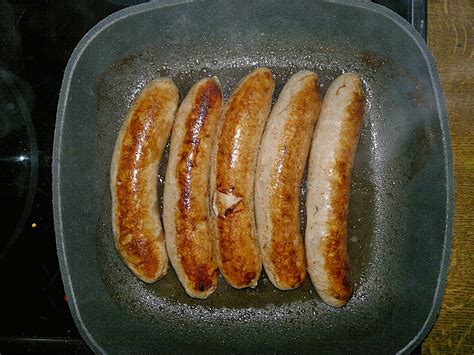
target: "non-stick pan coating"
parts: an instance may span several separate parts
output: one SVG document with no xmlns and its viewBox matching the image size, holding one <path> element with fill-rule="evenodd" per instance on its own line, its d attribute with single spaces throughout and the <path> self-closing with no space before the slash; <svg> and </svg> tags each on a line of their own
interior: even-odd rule
<svg viewBox="0 0 474 355">
<path fill-rule="evenodd" d="M 81 51 L 69 63 L 62 90 L 55 144 L 54 178 L 56 231 L 63 278 L 72 303 L 71 308 L 81 332 L 94 350 L 119 352 L 169 350 L 214 351 L 228 349 L 239 351 L 308 351 L 395 352 L 415 345 L 433 322 L 443 287 L 450 239 L 452 189 L 450 152 L 445 113 L 436 74 L 420 38 L 400 25 L 401 20 L 378 7 L 368 5 L 354 6 L 350 3 L 331 3 L 268 1 L 216 1 L 159 8 L 155 5 L 139 6 L 116 15 L 110 25 L 83 41 Z M 258 65 L 273 69 L 278 93 L 291 74 L 303 68 L 318 72 L 322 94 L 337 75 L 351 70 L 362 75 L 366 98 L 363 130 L 354 165 L 349 218 L 349 251 L 355 285 L 354 296 L 346 307 L 334 309 L 322 303 L 308 280 L 300 289 L 284 292 L 275 289 L 263 275 L 256 290 L 234 290 L 221 279 L 216 293 L 204 301 L 188 298 L 171 268 L 165 278 L 152 285 L 142 283 L 124 266 L 114 248 L 111 228 L 110 163 L 115 140 L 128 108 L 142 87 L 153 78 L 166 76 L 174 79 L 183 98 L 189 88 L 200 78 L 217 75 L 227 96 L 242 77 Z M 166 164 L 162 164 L 157 180 L 161 197 Z"/>
</svg>

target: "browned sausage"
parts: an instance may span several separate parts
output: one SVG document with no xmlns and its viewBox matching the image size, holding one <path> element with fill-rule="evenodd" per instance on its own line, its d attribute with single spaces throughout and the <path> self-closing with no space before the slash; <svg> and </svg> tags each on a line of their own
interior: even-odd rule
<svg viewBox="0 0 474 355">
<path fill-rule="evenodd" d="M 178 89 L 170 79 L 158 79 L 152 81 L 141 91 L 129 111 L 126 117 L 117 139 L 112 160 L 110 183 L 112 198 L 112 223 L 116 248 L 124 262 L 137 277 L 146 282 L 152 283 L 167 273 L 168 262 L 163 231 L 159 216 L 159 210 L 157 198 L 157 180 L 158 166 L 171 129 L 178 103 L 179 97 Z"/>
<path fill-rule="evenodd" d="M 222 275 L 230 285 L 236 288 L 256 287 L 261 271 L 261 259 L 257 240 L 253 202 L 255 173 L 258 150 L 264 127 L 270 111 L 274 86 L 274 82 L 271 71 L 266 68 L 258 68 L 246 76 L 239 84 L 232 94 L 223 111 L 218 137 L 215 146 L 215 156 L 211 176 L 211 190 L 216 257 Z"/>
<path fill-rule="evenodd" d="M 278 288 L 284 290 L 293 289 L 301 285 L 305 279 L 306 269 L 305 254 L 303 240 L 300 229 L 299 203 L 300 199 L 300 185 L 303 176 L 315 124 L 317 120 L 320 108 L 320 97 L 317 85 L 319 79 L 315 73 L 307 71 L 302 71 L 292 76 L 284 87 L 269 117 L 262 140 L 258 161 L 255 191 L 255 203 L 258 238 L 264 267 L 269 280 Z"/>
<path fill-rule="evenodd" d="M 217 286 L 218 268 L 213 254 L 212 229 L 210 223 L 209 190 L 209 184 L 212 150 L 222 106 L 222 91 L 216 78 L 208 78 L 200 81 L 193 86 L 180 106 L 172 133 L 170 151 L 165 183 L 163 220 L 165 229 L 166 245 L 171 263 L 181 283 L 189 296 L 197 298 L 206 298 L 215 291 Z"/>
</svg>

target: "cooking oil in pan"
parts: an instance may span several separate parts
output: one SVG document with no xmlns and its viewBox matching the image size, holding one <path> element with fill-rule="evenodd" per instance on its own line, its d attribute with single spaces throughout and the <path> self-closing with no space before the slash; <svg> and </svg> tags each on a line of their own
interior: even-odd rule
<svg viewBox="0 0 474 355">
<path fill-rule="evenodd" d="M 98 133 L 101 140 L 99 156 L 103 157 L 103 196 L 99 228 L 97 232 L 97 244 L 103 280 L 112 299 L 132 312 L 148 317 L 158 310 L 167 310 L 179 318 L 182 314 L 219 319 L 225 311 L 227 321 L 233 317 L 241 320 L 258 318 L 276 321 L 281 317 L 287 322 L 296 322 L 300 316 L 320 318 L 334 311 L 320 301 L 308 278 L 300 288 L 292 291 L 279 291 L 272 286 L 263 273 L 256 289 L 234 290 L 220 278 L 218 290 L 206 300 L 197 300 L 187 297 L 171 267 L 163 279 L 150 285 L 138 281 L 121 262 L 113 244 L 110 214 L 111 206 L 108 169 L 117 133 L 129 107 L 143 86 L 154 78 L 162 76 L 172 77 L 179 88 L 182 99 L 190 87 L 201 78 L 216 75 L 220 80 L 226 100 L 242 77 L 258 66 L 267 66 L 272 70 L 276 81 L 275 99 L 290 76 L 300 70 L 313 70 L 318 74 L 321 93 L 325 92 L 330 82 L 342 72 L 364 69 L 364 64 L 332 53 L 325 47 L 319 53 L 303 49 L 288 57 L 275 51 L 272 56 L 264 52 L 255 52 L 246 56 L 232 56 L 232 52 L 220 57 L 212 57 L 208 55 L 196 55 L 198 59 L 190 59 L 188 55 L 181 58 L 178 53 L 164 58 L 159 50 L 151 48 L 115 63 L 102 76 L 97 87 L 97 121 Z M 385 303 L 390 298 L 382 283 L 378 284 L 370 273 L 380 267 L 381 260 L 377 259 L 379 244 L 374 236 L 376 203 L 373 176 L 377 167 L 372 161 L 373 137 L 370 122 L 374 117 L 372 86 L 374 82 L 372 72 L 366 68 L 361 73 L 365 83 L 367 95 L 365 122 L 354 164 L 348 225 L 349 237 L 348 245 L 355 288 L 354 295 L 347 307 L 347 313 L 371 301 L 373 307 L 373 298 L 378 297 L 377 304 Z M 161 209 L 165 173 L 169 146 L 169 141 L 157 177 L 159 200 Z M 301 186 L 301 200 L 302 232 L 304 232 L 306 184 L 306 173 Z"/>
</svg>

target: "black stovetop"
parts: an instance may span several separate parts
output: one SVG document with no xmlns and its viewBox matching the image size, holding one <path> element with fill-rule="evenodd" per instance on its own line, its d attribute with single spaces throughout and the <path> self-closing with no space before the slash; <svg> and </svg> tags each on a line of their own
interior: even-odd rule
<svg viewBox="0 0 474 355">
<path fill-rule="evenodd" d="M 52 207 L 51 175 L 52 149 L 57 103 L 64 69 L 75 46 L 86 32 L 101 19 L 125 6 L 145 1 L 135 0 L 0 0 L 0 172 L 1 214 L 3 222 L 0 237 L 0 282 L 2 286 L 0 294 L 0 353 L 88 351 L 77 330 L 70 314 L 60 275 L 56 251 Z M 407 19 L 426 39 L 426 0 L 380 0 L 375 2 L 388 6 Z"/>
</svg>

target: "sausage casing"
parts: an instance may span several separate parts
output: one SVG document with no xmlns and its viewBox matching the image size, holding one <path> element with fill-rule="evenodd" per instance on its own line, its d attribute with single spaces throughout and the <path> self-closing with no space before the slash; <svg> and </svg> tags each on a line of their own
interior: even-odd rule
<svg viewBox="0 0 474 355">
<path fill-rule="evenodd" d="M 358 142 L 363 119 L 363 103 L 364 99 L 361 80 L 357 74 L 348 73 L 340 76 L 333 81 L 329 87 L 323 101 L 320 117 L 316 127 L 311 149 L 308 171 L 306 213 L 307 211 L 307 224 L 305 238 L 308 267 L 308 272 L 315 288 L 324 302 L 334 307 L 341 307 L 347 303 L 352 293 L 352 286 L 347 248 L 347 222 L 352 165 Z"/>
<path fill-rule="evenodd" d="M 305 279 L 306 267 L 304 246 L 300 228 L 300 189 L 315 124 L 318 118 L 320 107 L 320 97 L 318 89 L 318 78 L 315 73 L 308 71 L 301 71 L 292 76 L 284 87 L 269 117 L 262 140 L 258 160 L 255 190 L 255 203 L 258 238 L 264 267 L 269 280 L 278 288 L 284 290 L 293 289 L 301 285 Z"/>
<path fill-rule="evenodd" d="M 206 298 L 215 291 L 217 285 L 218 269 L 213 253 L 212 229 L 210 224 L 209 185 L 212 151 L 218 122 L 220 118 L 223 98 L 221 88 L 216 78 L 207 78 L 200 81 L 193 86 L 179 107 L 172 133 L 169 158 L 165 182 L 163 220 L 165 229 L 166 245 L 171 263 L 181 283 L 189 296 L 197 298 Z"/>
<path fill-rule="evenodd" d="M 253 197 L 254 191 L 255 170 L 258 153 L 258 149 L 266 122 L 271 108 L 272 98 L 275 84 L 270 70 L 266 68 L 258 68 L 244 77 L 230 97 L 223 110 L 218 136 L 215 146 L 214 159 L 211 176 L 211 193 L 213 210 L 214 240 L 217 261 L 222 275 L 229 284 L 236 288 L 255 287 L 261 274 L 261 261 L 256 232 Z"/>
<path fill-rule="evenodd" d="M 163 231 L 159 216 L 159 209 L 157 193 L 157 180 L 158 168 L 173 122 L 178 104 L 179 94 L 177 87 L 170 79 L 163 78 L 152 81 L 140 92 L 130 109 L 126 117 L 117 139 L 111 165 L 110 185 L 112 198 L 112 223 L 116 248 L 124 262 L 137 277 L 146 282 L 150 283 L 155 281 L 167 273 L 168 262 Z"/>
</svg>

